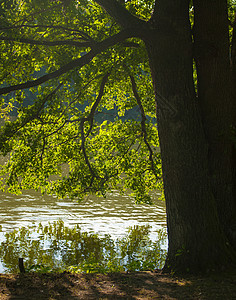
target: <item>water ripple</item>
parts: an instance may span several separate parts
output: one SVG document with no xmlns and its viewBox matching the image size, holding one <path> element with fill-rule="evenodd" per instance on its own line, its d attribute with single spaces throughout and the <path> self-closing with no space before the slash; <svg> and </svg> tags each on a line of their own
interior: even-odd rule
<svg viewBox="0 0 236 300">
<path fill-rule="evenodd" d="M 124 235 L 129 226 L 150 224 L 152 228 L 153 233 L 157 230 L 166 225 L 165 203 L 156 199 L 154 205 L 136 205 L 131 197 L 127 195 L 121 195 L 116 191 L 108 195 L 106 199 L 96 197 L 92 196 L 80 203 L 67 199 L 59 200 L 55 197 L 40 194 L 34 191 L 27 191 L 25 194 L 17 196 L 8 194 L 0 193 L 0 223 L 3 227 L 3 231 L 8 231 L 23 226 L 31 226 L 40 222 L 44 224 L 62 219 L 67 226 L 72 226 L 78 223 L 81 228 L 87 231 L 92 231 L 102 235 L 109 234 L 114 237 L 119 237 Z"/>
</svg>

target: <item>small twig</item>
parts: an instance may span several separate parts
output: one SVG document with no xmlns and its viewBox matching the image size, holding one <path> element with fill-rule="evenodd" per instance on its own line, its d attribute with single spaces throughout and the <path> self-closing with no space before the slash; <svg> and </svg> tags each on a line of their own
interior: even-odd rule
<svg viewBox="0 0 236 300">
<path fill-rule="evenodd" d="M 47 138 L 57 133 L 68 123 L 70 122 L 66 120 L 67 121 L 64 121 L 62 125 L 57 128 L 57 129 L 52 132 L 51 132 L 43 137 L 43 139 Z"/>
<path fill-rule="evenodd" d="M 69 103 L 67 107 L 62 110 L 60 115 L 57 120 L 59 121 L 59 120 L 64 114 L 74 103 L 78 101 L 78 100 L 81 96 L 82 95 L 84 90 L 90 85 L 92 81 L 96 79 L 96 76 L 95 79 L 92 79 L 87 82 L 80 90 L 79 94 L 71 101 Z M 70 122 L 74 122 L 71 120 L 67 120 L 68 124 Z"/>
<path fill-rule="evenodd" d="M 45 97 L 44 102 L 43 100 L 38 110 L 37 115 L 38 117 L 39 112 L 43 109 L 46 103 L 49 99 L 50 98 L 55 94 L 56 94 L 56 92 L 60 89 L 63 84 L 64 83 L 60 83 L 54 90 Z"/>
<path fill-rule="evenodd" d="M 43 41 L 26 38 L 18 38 L 6 37 L 2 36 L 1 38 L 0 36 L 0 40 L 5 41 L 10 41 L 17 42 L 21 43 L 34 45 L 49 46 L 56 46 L 67 45 L 81 47 L 91 47 L 95 44 L 92 42 L 87 42 L 89 41 L 81 42 L 72 39 L 70 40 L 63 40 L 51 41 L 43 40 Z"/>
<path fill-rule="evenodd" d="M 18 26 L 4 27 L 0 27 L 0 30 L 9 30 L 23 28 L 36 28 L 53 29 L 63 29 L 61 30 L 72 32 L 73 34 L 75 33 L 80 34 L 83 39 L 85 40 L 94 41 L 88 34 L 80 30 L 71 28 L 68 28 L 64 26 L 56 25 L 16 25 Z"/>
<path fill-rule="evenodd" d="M 34 110 L 31 115 L 24 118 L 24 119 L 15 130 L 12 131 L 10 135 L 6 136 L 4 132 L 4 130 L 0 135 L 0 137 L 2 137 L 4 141 L 5 142 L 9 140 L 21 129 L 28 123 L 33 120 L 37 118 L 39 118 L 39 114 L 44 107 L 46 103 L 49 99 L 51 97 L 56 93 L 63 84 L 64 83 L 60 83 L 52 92 L 48 94 L 37 109 L 35 113 Z M 11 123 L 15 124 L 13 123 L 17 124 L 17 120 Z"/>
<path fill-rule="evenodd" d="M 43 145 L 42 150 L 40 155 L 41 167 L 43 166 L 43 157 L 45 150 L 46 143 L 46 139 L 44 137 L 43 140 Z"/>
<path fill-rule="evenodd" d="M 95 177 L 95 174 L 93 169 L 88 158 L 85 147 L 85 142 L 86 138 L 84 132 L 84 124 L 86 120 L 86 118 L 82 118 L 80 124 L 81 143 L 81 146 L 85 161 L 89 169 L 92 176 L 93 177 Z"/>
<path fill-rule="evenodd" d="M 54 9 L 61 6 L 61 4 L 57 4 L 54 6 L 52 6 L 46 9 L 42 9 L 33 13 L 30 14 L 31 20 L 33 20 L 33 18 L 31 17 L 38 15 L 38 14 L 53 10 L 56 10 Z M 22 22 L 21 26 L 25 24 L 24 23 L 28 21 L 26 17 L 25 17 L 22 19 L 18 20 L 15 24 Z"/>
</svg>

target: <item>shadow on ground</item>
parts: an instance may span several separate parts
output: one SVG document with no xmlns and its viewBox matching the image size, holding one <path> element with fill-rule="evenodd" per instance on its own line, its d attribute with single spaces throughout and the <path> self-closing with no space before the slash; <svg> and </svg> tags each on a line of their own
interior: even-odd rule
<svg viewBox="0 0 236 300">
<path fill-rule="evenodd" d="M 20 300 L 34 300 L 47 299 L 51 300 L 90 299 L 131 299 L 129 300 L 145 299 L 235 299 L 236 293 L 236 274 L 231 274 L 211 275 L 207 277 L 190 277 L 186 279 L 164 275 L 159 272 L 134 272 L 130 273 L 92 274 L 73 274 L 69 273 L 53 274 L 38 274 L 34 273 L 18 274 L 0 274 L 0 300 Z"/>
</svg>

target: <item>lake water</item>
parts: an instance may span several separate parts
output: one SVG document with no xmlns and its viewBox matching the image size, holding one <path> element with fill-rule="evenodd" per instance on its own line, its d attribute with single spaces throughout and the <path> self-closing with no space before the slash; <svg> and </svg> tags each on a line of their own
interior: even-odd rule
<svg viewBox="0 0 236 300">
<path fill-rule="evenodd" d="M 154 241 L 158 238 L 157 231 L 166 227 L 165 203 L 159 200 L 155 197 L 153 205 L 142 204 L 136 205 L 133 199 L 127 195 L 121 195 L 115 191 L 107 196 L 107 198 L 99 198 L 92 196 L 79 203 L 68 199 L 61 200 L 52 196 L 42 195 L 34 191 L 28 191 L 21 195 L 16 195 L 0 193 L 0 224 L 2 227 L 2 232 L 0 235 L 0 240 L 2 241 L 5 233 L 21 227 L 32 227 L 40 223 L 44 225 L 52 221 L 63 220 L 65 226 L 72 227 L 76 225 L 80 226 L 81 230 L 89 233 L 93 232 L 102 236 L 109 234 L 114 239 L 123 237 L 127 233 L 128 227 L 136 225 L 150 225 L 150 239 Z M 3 270 L 0 263 L 0 272 L 3 272 Z"/>
<path fill-rule="evenodd" d="M 121 237 L 129 226 L 148 224 L 152 226 L 152 233 L 166 225 L 165 203 L 154 198 L 154 205 L 141 204 L 137 205 L 131 197 L 114 192 L 108 195 L 106 199 L 92 196 L 80 203 L 68 199 L 60 200 L 52 196 L 42 195 L 34 191 L 28 191 L 21 195 L 16 195 L 0 193 L 0 223 L 3 231 L 7 231 L 24 226 L 31 226 L 38 223 L 44 224 L 50 222 L 62 219 L 67 226 L 72 226 L 78 223 L 82 229 L 89 232 L 94 232 L 103 235 L 108 233 L 113 237 Z"/>
</svg>

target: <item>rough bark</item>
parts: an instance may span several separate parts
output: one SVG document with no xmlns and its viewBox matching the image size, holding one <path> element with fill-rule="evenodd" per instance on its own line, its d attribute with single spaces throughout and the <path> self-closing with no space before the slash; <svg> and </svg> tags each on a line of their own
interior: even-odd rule
<svg viewBox="0 0 236 300">
<path fill-rule="evenodd" d="M 194 7 L 195 11 L 194 34 L 195 47 L 194 52 L 196 62 L 198 77 L 198 98 L 201 108 L 201 112 L 204 128 L 208 143 L 208 163 L 211 180 L 211 186 L 217 205 L 219 217 L 223 229 L 232 245 L 236 248 L 236 198 L 233 192 L 234 179 L 233 158 L 233 146 L 231 138 L 231 130 L 235 114 L 233 117 L 236 98 L 233 90 L 230 66 L 229 36 L 227 10 L 227 1 L 217 0 L 204 1 L 200 0 L 194 0 Z"/>
<path fill-rule="evenodd" d="M 234 112 L 233 117 L 233 137 L 232 135 L 234 145 L 233 150 L 233 195 L 236 195 L 236 10 L 234 14 L 233 32 L 231 46 L 231 67 L 232 77 L 233 95 L 234 95 L 232 100 L 233 102 L 233 106 L 232 111 Z M 234 231 L 234 238 L 236 241 L 236 226 L 235 224 Z"/>
<path fill-rule="evenodd" d="M 150 23 L 150 32 L 145 41 L 148 52 L 156 97 L 158 128 L 161 150 L 167 214 L 167 222 L 169 242 L 168 257 L 165 269 L 180 272 L 199 272 L 226 266 L 231 261 L 231 252 L 221 228 L 209 179 L 208 166 L 208 147 L 200 114 L 199 106 L 195 93 L 192 72 L 192 47 L 191 30 L 188 18 L 188 1 L 177 0 L 179 1 L 159 1 L 155 16 Z M 170 105 L 160 105 L 159 98 L 160 93 Z M 173 107 L 172 113 L 168 107 Z"/>
</svg>

